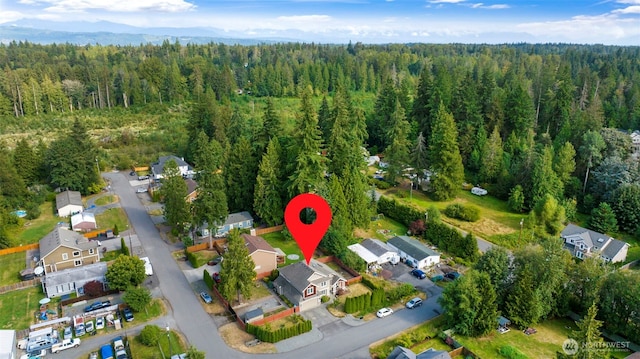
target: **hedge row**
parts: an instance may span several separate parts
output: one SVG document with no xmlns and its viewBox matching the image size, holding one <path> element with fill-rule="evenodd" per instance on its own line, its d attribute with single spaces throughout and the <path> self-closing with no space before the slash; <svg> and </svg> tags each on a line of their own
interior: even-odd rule
<svg viewBox="0 0 640 359">
<path fill-rule="evenodd" d="M 509 345 L 505 345 L 500 348 L 499 353 L 504 357 L 508 359 L 528 359 L 528 357 L 517 349 Z"/>
<path fill-rule="evenodd" d="M 476 239 L 472 236 L 463 237 L 457 230 L 442 223 L 429 223 L 425 232 L 424 237 L 431 241 L 443 251 L 447 252 L 453 256 L 473 261 L 478 258 L 478 249 Z"/>
<path fill-rule="evenodd" d="M 474 206 L 466 206 L 459 203 L 455 203 L 450 205 L 445 208 L 444 213 L 448 217 L 470 222 L 474 222 L 480 220 L 480 212 L 478 208 Z"/>
<path fill-rule="evenodd" d="M 383 302 L 385 298 L 385 293 L 383 289 L 375 289 L 370 293 L 366 293 L 359 296 L 353 297 L 347 297 L 345 301 L 345 312 L 350 314 L 365 310 L 371 308 L 376 308 L 380 306 Z"/>
<path fill-rule="evenodd" d="M 259 326 L 255 326 L 251 324 L 247 324 L 246 329 L 248 333 L 256 336 L 256 338 L 264 342 L 273 343 L 311 331 L 312 327 L 312 324 L 310 320 L 304 320 L 290 327 L 286 327 L 273 330 L 267 325 Z"/>
<path fill-rule="evenodd" d="M 388 198 L 384 196 L 381 196 L 378 202 L 378 211 L 382 213 L 387 217 L 391 218 L 397 221 L 402 223 L 408 227 L 411 223 L 417 220 L 425 218 L 424 212 L 420 211 L 420 210 L 413 207 L 402 204 L 393 199 Z"/>
<path fill-rule="evenodd" d="M 214 284 L 212 276 L 209 273 L 206 269 L 205 269 L 203 273 L 203 279 L 208 289 L 212 289 Z"/>
</svg>

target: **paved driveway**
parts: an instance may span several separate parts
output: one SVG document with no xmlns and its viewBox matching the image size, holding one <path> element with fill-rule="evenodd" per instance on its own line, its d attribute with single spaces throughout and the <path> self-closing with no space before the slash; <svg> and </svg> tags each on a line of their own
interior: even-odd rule
<svg viewBox="0 0 640 359">
<path fill-rule="evenodd" d="M 429 278 L 419 279 L 414 276 L 410 273 L 412 268 L 408 266 L 403 263 L 400 263 L 394 266 L 394 265 L 387 263 L 382 266 L 384 270 L 389 270 L 392 274 L 392 279 L 399 282 L 408 283 L 414 286 L 418 290 L 426 293 L 430 296 L 438 295 L 442 292 L 442 288 L 433 283 Z"/>
</svg>

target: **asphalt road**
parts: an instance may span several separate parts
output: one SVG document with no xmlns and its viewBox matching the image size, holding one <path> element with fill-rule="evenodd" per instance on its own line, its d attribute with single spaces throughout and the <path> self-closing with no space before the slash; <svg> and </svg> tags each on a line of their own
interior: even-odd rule
<svg viewBox="0 0 640 359">
<path fill-rule="evenodd" d="M 207 358 L 314 358 L 369 358 L 368 349 L 370 344 L 437 316 L 441 309 L 437 301 L 439 295 L 431 296 L 421 307 L 414 309 L 403 309 L 386 318 L 372 320 L 362 325 L 353 327 L 343 323 L 322 328 L 323 339 L 299 349 L 284 353 L 251 355 L 237 351 L 228 347 L 221 338 L 212 317 L 205 312 L 183 273 L 171 254 L 172 247 L 162 240 L 158 231 L 135 192 L 135 188 L 130 185 L 126 173 L 104 173 L 103 176 L 111 181 L 111 188 L 120 198 L 121 204 L 127 215 L 132 227 L 154 266 L 154 273 L 157 277 L 162 295 L 171 304 L 167 316 L 151 321 L 162 327 L 167 325 L 182 332 L 188 342 L 207 354 Z M 72 359 L 79 358 L 93 348 L 98 347 L 113 339 L 117 334 L 85 339 L 80 348 L 67 350 L 56 356 L 62 359 Z M 127 330 L 129 334 L 136 334 L 144 325 Z"/>
</svg>

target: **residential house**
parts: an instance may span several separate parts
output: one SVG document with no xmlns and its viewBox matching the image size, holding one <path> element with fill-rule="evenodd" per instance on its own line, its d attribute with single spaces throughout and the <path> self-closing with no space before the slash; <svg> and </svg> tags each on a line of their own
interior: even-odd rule
<svg viewBox="0 0 640 359">
<path fill-rule="evenodd" d="M 80 212 L 82 213 L 77 213 L 71 216 L 71 226 L 74 231 L 89 231 L 97 229 L 97 225 L 94 213 L 84 212 Z"/>
<path fill-rule="evenodd" d="M 592 256 L 597 256 L 603 260 L 610 263 L 622 262 L 626 260 L 629 244 L 625 242 L 615 239 L 604 234 L 569 223 L 565 228 L 560 235 L 564 242 L 564 247 L 570 251 L 574 256 L 581 259 Z"/>
<path fill-rule="evenodd" d="M 348 248 L 359 256 L 366 262 L 368 266 L 375 266 L 390 262 L 393 264 L 397 264 L 400 259 L 398 252 L 385 243 L 377 239 L 365 239 L 363 242 L 347 246 Z"/>
<path fill-rule="evenodd" d="M 416 354 L 410 349 L 400 346 L 396 346 L 392 352 L 388 355 L 387 359 L 452 359 L 448 352 L 435 350 L 434 348 L 430 348 L 418 354 Z"/>
<path fill-rule="evenodd" d="M 395 249 L 398 253 L 401 259 L 410 264 L 416 268 L 425 268 L 430 267 L 440 262 L 440 254 L 428 247 L 426 245 L 419 241 L 406 236 L 397 236 L 390 239 L 387 243 L 390 247 Z"/>
<path fill-rule="evenodd" d="M 176 162 L 181 175 L 186 178 L 192 177 L 195 173 L 192 167 L 182 158 L 172 155 L 168 156 L 163 156 L 159 158 L 157 162 L 153 163 L 151 166 L 152 180 L 157 181 L 163 178 L 164 167 L 167 162 L 171 160 Z"/>
<path fill-rule="evenodd" d="M 241 235 L 245 242 L 250 256 L 255 264 L 254 269 L 259 279 L 270 274 L 275 269 L 277 269 L 278 259 L 280 255 L 274 248 L 261 237 L 247 234 L 243 234 Z"/>
<path fill-rule="evenodd" d="M 249 212 L 243 211 L 229 214 L 224 224 L 218 227 L 217 231 L 213 234 L 217 237 L 223 237 L 228 235 L 229 231 L 233 229 L 249 229 L 253 227 L 253 218 Z M 201 230 L 203 238 L 209 235 L 208 223 L 205 222 Z"/>
<path fill-rule="evenodd" d="M 303 261 L 295 263 L 279 269 L 279 276 L 274 282 L 274 286 L 278 294 L 285 296 L 302 311 L 308 310 L 317 307 L 321 304 L 321 300 L 322 296 L 329 296 L 337 294 L 339 290 L 346 288 L 346 280 L 326 265 L 312 259 L 309 266 Z"/>
<path fill-rule="evenodd" d="M 65 191 L 56 195 L 56 205 L 57 213 L 59 217 L 67 217 L 73 214 L 82 212 L 84 208 L 80 192 L 76 191 Z"/>
<path fill-rule="evenodd" d="M 16 330 L 0 330 L 0 359 L 17 359 L 18 357 L 16 339 Z"/>
<path fill-rule="evenodd" d="M 192 203 L 197 198 L 198 190 L 198 183 L 192 179 L 191 178 L 187 178 L 185 179 L 185 183 L 187 186 L 187 194 L 185 198 L 185 199 L 188 203 Z"/>
<path fill-rule="evenodd" d="M 55 229 L 40 240 L 39 245 L 41 260 L 41 265 L 44 269 L 46 274 L 60 270 L 76 267 L 99 262 L 100 258 L 97 241 L 91 241 L 78 233 L 63 227 L 56 227 Z"/>
<path fill-rule="evenodd" d="M 632 151 L 631 151 L 634 156 L 640 156 L 640 132 L 639 130 L 635 130 L 630 134 L 632 145 Z"/>
<path fill-rule="evenodd" d="M 48 273 L 42 281 L 42 287 L 45 294 L 50 298 L 62 296 L 62 295 L 74 293 L 78 296 L 84 295 L 84 285 L 91 281 L 97 281 L 102 283 L 106 283 L 105 275 L 107 270 L 107 262 L 98 262 L 92 264 L 76 267 L 66 269 L 55 272 Z"/>
</svg>

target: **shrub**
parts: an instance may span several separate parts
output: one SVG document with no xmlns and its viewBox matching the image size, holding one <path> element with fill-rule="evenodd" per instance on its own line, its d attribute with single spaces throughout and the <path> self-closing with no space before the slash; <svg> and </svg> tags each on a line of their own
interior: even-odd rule
<svg viewBox="0 0 640 359">
<path fill-rule="evenodd" d="M 395 302 L 403 298 L 413 294 L 417 293 L 417 291 L 414 287 L 414 286 L 408 283 L 405 283 L 387 292 L 387 296 L 390 302 Z"/>
<path fill-rule="evenodd" d="M 208 289 L 212 289 L 214 284 L 213 282 L 213 278 L 212 277 L 206 269 L 203 272 L 203 279 Z"/>
<path fill-rule="evenodd" d="M 480 212 L 478 208 L 474 206 L 465 206 L 459 203 L 455 203 L 445 207 L 444 214 L 451 218 L 454 218 L 470 222 L 474 222 L 480 219 Z"/>
<path fill-rule="evenodd" d="M 504 345 L 506 346 L 502 346 L 499 350 L 500 355 L 508 359 L 528 359 L 528 357 L 517 349 L 509 345 Z"/>
<path fill-rule="evenodd" d="M 321 303 L 325 303 L 329 301 L 330 299 L 330 297 L 326 295 L 323 295 L 321 298 Z"/>
<path fill-rule="evenodd" d="M 408 227 L 412 222 L 424 218 L 424 212 L 413 207 L 402 204 L 393 199 L 382 196 L 378 202 L 378 211 L 382 213 L 386 216 L 400 222 Z"/>
<path fill-rule="evenodd" d="M 121 253 L 124 255 L 129 256 L 130 254 L 129 248 L 126 246 L 125 239 L 123 238 L 121 238 Z"/>
<path fill-rule="evenodd" d="M 373 180 L 374 184 L 378 189 L 385 190 L 390 188 L 391 186 L 392 185 L 388 182 L 375 179 Z"/>
<path fill-rule="evenodd" d="M 116 223 L 113 228 L 113 234 L 116 236 L 118 236 L 120 232 L 118 227 Z"/>
<path fill-rule="evenodd" d="M 283 327 L 273 330 L 269 324 L 261 326 L 255 326 L 251 324 L 247 324 L 246 329 L 248 333 L 257 336 L 255 337 L 264 342 L 274 343 L 310 331 L 312 328 L 312 324 L 310 320 L 298 320 L 293 318 L 297 323 L 290 327 Z"/>
<path fill-rule="evenodd" d="M 98 297 L 102 295 L 103 295 L 104 291 L 103 283 L 100 282 L 96 280 L 95 280 L 88 282 L 83 286 L 84 292 L 85 295 L 92 298 L 94 297 Z"/>
<path fill-rule="evenodd" d="M 162 329 L 156 325 L 146 325 L 141 331 L 138 337 L 139 341 L 143 344 L 147 346 L 153 346 L 157 345 L 159 339 L 162 334 Z"/>
<path fill-rule="evenodd" d="M 273 269 L 268 277 L 268 280 L 272 282 L 276 280 L 274 279 L 277 279 L 279 275 L 279 271 L 276 269 Z"/>
</svg>

